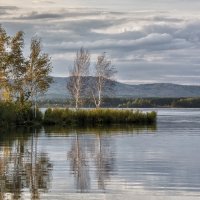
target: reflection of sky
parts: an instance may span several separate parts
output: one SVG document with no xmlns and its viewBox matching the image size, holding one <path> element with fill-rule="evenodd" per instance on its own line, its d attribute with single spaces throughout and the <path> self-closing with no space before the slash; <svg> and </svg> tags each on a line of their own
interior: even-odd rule
<svg viewBox="0 0 200 200">
<path fill-rule="evenodd" d="M 148 137 L 142 136 L 133 138 L 132 140 L 128 139 L 123 139 L 119 140 L 118 146 L 122 146 L 125 142 L 126 146 L 122 149 L 124 150 L 120 149 L 119 158 L 121 158 L 117 164 L 117 166 L 124 167 L 119 174 L 120 177 L 126 178 L 127 182 L 134 182 L 139 183 L 147 188 L 154 189 L 168 190 L 166 189 L 175 190 L 179 190 L 198 191 L 200 184 L 200 172 L 199 165 L 200 167 L 200 162 L 196 153 L 198 151 L 199 135 L 194 136 L 176 135 L 174 136 L 170 135 L 165 136 L 163 135 Z M 125 152 L 131 152 L 131 155 L 130 155 Z"/>
<path fill-rule="evenodd" d="M 92 54 L 92 63 L 94 63 L 96 56 L 103 52 L 107 52 L 116 67 L 118 71 L 117 79 L 127 83 L 138 83 L 169 82 L 183 84 L 199 84 L 200 71 L 199 66 L 200 61 L 199 57 L 200 51 L 200 17 L 199 13 L 200 5 L 200 0 L 151 0 L 147 1 L 135 0 L 122 0 L 124 1 L 104 0 L 100 1 L 94 0 L 76 0 L 72 1 L 66 0 L 10 0 L 6 1 L 2 0 L 0 6 L 0 22 L 11 35 L 19 30 L 23 30 L 26 34 L 25 42 L 28 44 L 31 36 L 36 35 L 42 38 L 44 50 L 51 55 L 54 67 L 52 75 L 57 76 L 67 76 L 69 66 L 73 65 L 74 52 L 82 46 L 89 49 Z M 25 50 L 28 54 L 28 45 Z M 7 6 L 17 6 L 13 8 Z"/>
</svg>

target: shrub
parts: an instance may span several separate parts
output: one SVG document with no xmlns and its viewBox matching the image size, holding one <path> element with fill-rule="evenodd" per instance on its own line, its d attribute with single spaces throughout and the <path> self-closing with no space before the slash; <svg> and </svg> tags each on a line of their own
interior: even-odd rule
<svg viewBox="0 0 200 200">
<path fill-rule="evenodd" d="M 34 111 L 31 107 L 31 104 L 29 103 L 21 104 L 17 103 L 5 102 L 0 102 L 0 125 L 3 126 L 7 126 L 11 124 L 16 125 L 30 124 L 43 121 L 42 120 L 42 114 L 39 110 L 38 108 L 36 111 L 36 119 L 34 116 Z"/>
</svg>

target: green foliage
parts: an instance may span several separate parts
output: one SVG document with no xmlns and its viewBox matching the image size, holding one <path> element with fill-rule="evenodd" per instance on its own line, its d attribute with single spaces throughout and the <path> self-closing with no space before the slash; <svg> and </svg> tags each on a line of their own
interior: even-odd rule
<svg viewBox="0 0 200 200">
<path fill-rule="evenodd" d="M 48 54 L 42 52 L 41 44 L 41 40 L 36 37 L 32 38 L 31 42 L 30 55 L 27 57 L 24 56 L 24 34 L 22 31 L 18 31 L 14 36 L 8 36 L 5 29 L 0 25 L 0 83 L 1 81 L 0 88 L 1 90 L 0 99 L 7 101 L 20 102 L 23 104 L 28 101 L 36 101 L 39 95 L 44 94 L 48 89 L 52 81 L 52 79 L 49 75 L 52 69 L 51 59 Z"/>
<path fill-rule="evenodd" d="M 52 79 L 49 75 L 52 69 L 52 66 L 50 57 L 46 54 L 42 52 L 41 44 L 41 40 L 39 38 L 35 37 L 33 37 L 31 42 L 30 55 L 28 61 L 27 59 L 26 68 L 26 72 L 24 78 L 25 83 L 26 87 L 25 91 L 27 99 L 31 100 L 33 103 L 33 99 L 37 99 L 38 95 L 44 94 L 48 89 L 53 80 Z"/>
<path fill-rule="evenodd" d="M 31 107 L 31 104 L 27 103 L 22 105 L 23 104 L 18 103 L 4 102 L 0 102 L 0 126 L 4 126 L 5 127 L 11 125 L 22 125 L 38 123 L 42 121 L 42 114 L 37 108 L 37 116 L 35 120 L 34 116 L 34 111 Z"/>
<path fill-rule="evenodd" d="M 50 125 L 83 125 L 87 124 L 91 125 L 112 124 L 148 124 L 155 123 L 157 115 L 156 112 L 154 112 L 144 113 L 139 111 L 125 110 L 103 109 L 95 109 L 87 110 L 79 109 L 81 110 L 61 109 L 49 109 L 51 108 L 47 109 L 44 115 L 44 123 Z"/>
</svg>

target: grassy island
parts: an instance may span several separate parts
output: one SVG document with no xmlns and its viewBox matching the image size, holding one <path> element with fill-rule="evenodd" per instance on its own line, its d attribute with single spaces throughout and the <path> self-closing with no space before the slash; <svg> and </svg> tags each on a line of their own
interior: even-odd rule
<svg viewBox="0 0 200 200">
<path fill-rule="evenodd" d="M 49 125 L 91 125 L 112 124 L 152 124 L 156 122 L 156 118 L 157 116 L 156 112 L 150 112 L 144 113 L 140 111 L 127 110 L 107 109 L 77 109 L 79 110 L 71 109 L 54 109 L 48 108 L 50 109 L 47 109 L 44 115 L 44 124 Z"/>
<path fill-rule="evenodd" d="M 26 126 L 31 125 L 59 125 L 64 126 L 69 125 L 82 126 L 89 125 L 93 126 L 98 125 L 103 125 L 126 124 L 131 124 L 142 125 L 155 124 L 157 115 L 156 112 L 146 112 L 146 113 L 136 110 L 135 111 L 131 110 L 107 109 L 63 109 L 53 108 L 55 109 L 50 108 L 46 110 L 44 114 L 37 109 L 35 113 L 31 105 L 27 103 L 23 105 L 16 103 L 0 102 L 0 126 L 7 127 L 11 125 L 15 126 L 22 125 Z"/>
</svg>

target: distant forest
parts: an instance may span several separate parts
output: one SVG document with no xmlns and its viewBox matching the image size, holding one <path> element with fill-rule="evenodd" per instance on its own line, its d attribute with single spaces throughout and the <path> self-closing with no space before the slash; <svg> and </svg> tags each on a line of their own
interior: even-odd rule
<svg viewBox="0 0 200 200">
<path fill-rule="evenodd" d="M 119 108 L 154 108 L 158 107 L 169 108 L 175 108 L 173 107 L 180 108 L 200 108 L 200 97 L 195 97 L 197 98 L 105 98 L 102 104 L 102 107 L 109 108 L 107 107 L 114 108 L 112 107 Z M 48 106 L 55 107 L 59 106 L 62 107 L 71 107 L 71 101 L 69 100 L 65 100 L 56 99 L 52 100 L 46 100 L 44 101 L 40 100 L 39 102 L 39 106 L 42 107 L 50 107 Z M 93 103 L 88 99 L 85 99 L 85 107 L 94 107 Z"/>
</svg>

